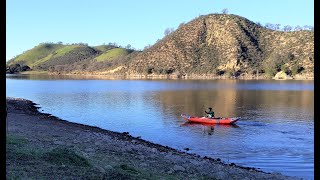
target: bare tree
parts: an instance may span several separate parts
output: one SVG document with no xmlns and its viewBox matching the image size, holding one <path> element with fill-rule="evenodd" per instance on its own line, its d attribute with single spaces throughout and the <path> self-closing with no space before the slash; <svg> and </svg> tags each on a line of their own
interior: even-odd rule
<svg viewBox="0 0 320 180">
<path fill-rule="evenodd" d="M 151 47 L 151 45 L 149 43 L 148 45 L 144 47 L 144 51 L 145 50 Z"/>
<path fill-rule="evenodd" d="M 274 30 L 279 30 L 281 25 L 279 24 L 275 24 L 274 26 Z"/>
<path fill-rule="evenodd" d="M 274 25 L 270 23 L 266 23 L 265 25 L 265 29 L 266 28 L 274 30 Z"/>
<path fill-rule="evenodd" d="M 303 26 L 304 31 L 305 30 L 309 30 L 313 31 L 314 28 L 312 27 L 314 26 L 307 25 Z"/>
<path fill-rule="evenodd" d="M 222 14 L 228 14 L 228 9 L 226 8 L 222 10 Z"/>
<path fill-rule="evenodd" d="M 294 28 L 295 31 L 299 31 L 302 30 L 302 27 L 298 25 Z"/>
<path fill-rule="evenodd" d="M 115 42 L 111 43 L 112 46 L 119 47 L 117 43 Z"/>
<path fill-rule="evenodd" d="M 164 32 L 165 37 L 166 36 L 173 32 L 175 30 L 172 28 L 166 28 Z"/>
<path fill-rule="evenodd" d="M 283 31 L 287 32 L 292 30 L 292 27 L 289 25 L 287 25 L 283 27 Z"/>
</svg>

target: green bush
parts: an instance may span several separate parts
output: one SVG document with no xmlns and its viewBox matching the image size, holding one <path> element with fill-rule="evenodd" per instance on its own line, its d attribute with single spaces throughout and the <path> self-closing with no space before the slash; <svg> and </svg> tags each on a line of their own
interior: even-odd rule
<svg viewBox="0 0 320 180">
<path fill-rule="evenodd" d="M 290 69 L 284 64 L 292 62 L 295 58 L 294 54 L 290 52 L 289 53 L 273 52 L 268 57 L 263 63 L 263 68 L 267 75 L 272 76 L 276 75 L 275 74 L 281 70 L 289 74 L 291 73 Z"/>
</svg>

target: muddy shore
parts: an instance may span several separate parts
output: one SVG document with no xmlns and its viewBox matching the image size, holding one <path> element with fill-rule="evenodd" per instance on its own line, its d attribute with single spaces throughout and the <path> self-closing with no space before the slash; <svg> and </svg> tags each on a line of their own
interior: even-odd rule
<svg viewBox="0 0 320 180">
<path fill-rule="evenodd" d="M 240 179 L 281 179 L 285 180 L 302 178 L 285 176 L 279 173 L 269 173 L 263 172 L 254 168 L 239 166 L 233 163 L 229 164 L 225 164 L 218 159 L 209 158 L 181 151 L 168 147 L 146 141 L 137 137 L 133 137 L 128 133 L 122 133 L 114 132 L 95 127 L 73 123 L 58 118 L 49 114 L 42 113 L 38 111 L 38 106 L 31 101 L 18 98 L 6 98 L 8 111 L 7 122 L 6 157 L 6 173 L 7 179 L 122 179 Z"/>
</svg>

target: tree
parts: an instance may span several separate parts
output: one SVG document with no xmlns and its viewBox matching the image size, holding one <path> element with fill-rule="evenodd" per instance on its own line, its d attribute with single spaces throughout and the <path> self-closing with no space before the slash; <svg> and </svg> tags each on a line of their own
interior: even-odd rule
<svg viewBox="0 0 320 180">
<path fill-rule="evenodd" d="M 274 30 L 279 30 L 281 25 L 279 24 L 275 24 L 274 26 Z"/>
<path fill-rule="evenodd" d="M 148 45 L 144 47 L 144 51 L 145 50 L 151 47 L 151 45 L 149 43 Z"/>
<path fill-rule="evenodd" d="M 273 24 L 270 23 L 266 23 L 265 25 L 265 29 L 266 28 L 274 30 L 275 29 Z"/>
<path fill-rule="evenodd" d="M 264 71 L 265 71 L 267 75 L 271 77 L 275 75 L 275 74 L 281 70 L 281 66 L 289 61 L 289 58 L 291 58 L 291 54 L 290 52 L 287 56 L 286 54 L 285 56 L 276 52 L 272 52 L 274 53 L 270 54 L 268 58 L 264 61 L 262 66 Z"/>
<path fill-rule="evenodd" d="M 222 10 L 222 14 L 228 14 L 228 9 L 226 8 Z"/>
<path fill-rule="evenodd" d="M 262 24 L 260 22 L 256 22 L 256 23 L 258 26 L 262 26 Z"/>
<path fill-rule="evenodd" d="M 313 31 L 314 28 L 312 27 L 314 26 L 307 25 L 303 26 L 304 31 L 305 30 L 309 30 Z"/>
<path fill-rule="evenodd" d="M 127 49 L 131 49 L 133 47 L 129 44 L 124 47 Z"/>
<path fill-rule="evenodd" d="M 164 32 L 165 37 L 166 36 L 172 33 L 174 30 L 173 28 L 166 28 Z"/>
<path fill-rule="evenodd" d="M 296 64 L 292 67 L 292 71 L 291 69 L 292 73 L 292 75 L 294 75 L 298 74 L 305 69 L 301 66 L 297 64 Z"/>
<path fill-rule="evenodd" d="M 302 30 L 302 26 L 301 28 L 298 24 L 294 29 L 295 31 L 299 31 Z"/>
<path fill-rule="evenodd" d="M 283 27 L 283 29 L 286 33 L 287 32 L 292 30 L 292 27 L 289 25 L 287 25 Z"/>
</svg>

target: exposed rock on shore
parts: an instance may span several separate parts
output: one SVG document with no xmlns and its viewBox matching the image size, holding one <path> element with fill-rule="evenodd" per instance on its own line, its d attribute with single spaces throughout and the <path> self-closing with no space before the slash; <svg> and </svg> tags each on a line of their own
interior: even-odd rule
<svg viewBox="0 0 320 180">
<path fill-rule="evenodd" d="M 279 80 L 283 80 L 294 79 L 285 73 L 286 72 L 281 71 L 277 73 L 273 79 Z"/>
</svg>

